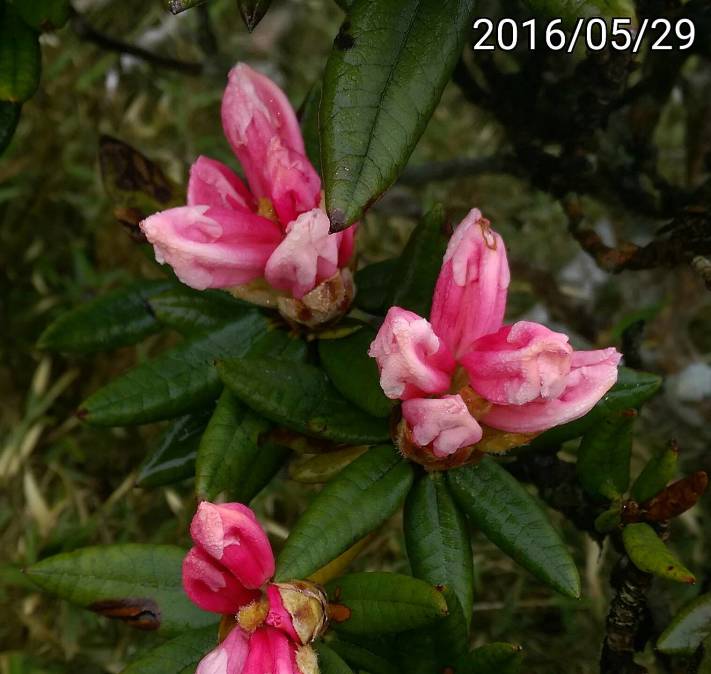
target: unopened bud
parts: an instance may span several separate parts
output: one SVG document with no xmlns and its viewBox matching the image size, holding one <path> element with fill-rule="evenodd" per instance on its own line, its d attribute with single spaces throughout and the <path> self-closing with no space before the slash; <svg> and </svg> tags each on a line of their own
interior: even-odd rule
<svg viewBox="0 0 711 674">
<path fill-rule="evenodd" d="M 328 622 L 326 613 L 327 599 L 324 592 L 316 585 L 307 581 L 294 581 L 287 583 L 274 583 L 267 586 L 267 594 L 269 601 L 269 612 L 266 620 L 267 624 L 285 631 L 298 643 L 309 644 L 324 633 Z"/>
</svg>

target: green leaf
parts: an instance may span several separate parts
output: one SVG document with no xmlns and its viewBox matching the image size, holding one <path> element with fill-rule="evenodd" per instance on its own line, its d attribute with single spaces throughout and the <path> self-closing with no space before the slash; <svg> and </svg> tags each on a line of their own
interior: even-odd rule
<svg viewBox="0 0 711 674">
<path fill-rule="evenodd" d="M 538 578 L 566 596 L 578 598 L 580 594 L 580 578 L 574 562 L 560 537 L 537 500 L 529 494 L 521 484 L 503 468 L 489 457 L 485 457 L 477 466 L 472 465 L 449 471 L 447 477 L 455 499 L 474 524 L 495 544 Z"/>
<path fill-rule="evenodd" d="M 53 31 L 63 27 L 69 18 L 71 11 L 69 0 L 13 0 L 18 13 L 21 17 L 29 26 L 38 31 Z"/>
<path fill-rule="evenodd" d="M 14 5 L 0 1 L 0 101 L 7 101 L 20 104 L 33 96 L 39 84 L 41 68 L 41 56 L 37 32 L 23 21 Z"/>
<path fill-rule="evenodd" d="M 392 281 L 398 259 L 387 259 L 369 265 L 357 271 L 354 278 L 356 289 L 356 295 L 354 299 L 354 305 L 358 308 L 372 314 L 384 314 L 387 310 L 392 294 Z"/>
<path fill-rule="evenodd" d="M 326 67 L 320 112 L 322 156 L 327 210 L 334 230 L 340 230 L 361 218 L 365 209 L 392 184 L 401 172 L 432 114 L 462 50 L 466 35 L 470 32 L 473 0 L 391 0 L 387 2 L 360 0 L 354 4 L 336 39 Z"/>
<path fill-rule="evenodd" d="M 692 654 L 711 633 L 711 594 L 703 594 L 687 604 L 681 609 L 666 628 L 657 641 L 656 648 L 663 653 L 672 654 Z"/>
<path fill-rule="evenodd" d="M 388 422 L 371 417 L 344 399 L 332 385 L 323 371 L 309 364 L 275 360 L 273 356 L 269 358 L 244 358 L 225 360 L 219 363 L 217 369 L 226 386 L 254 410 L 276 423 L 303 434 L 349 444 L 371 444 L 389 439 Z"/>
<path fill-rule="evenodd" d="M 636 523 L 625 526 L 622 536 L 624 547 L 630 559 L 636 567 L 642 571 L 673 581 L 691 584 L 696 582 L 694 575 L 673 555 L 651 526 L 645 523 Z"/>
<path fill-rule="evenodd" d="M 238 4 L 240 13 L 249 32 L 252 32 L 266 14 L 272 1 L 270 0 L 238 0 Z"/>
<path fill-rule="evenodd" d="M 337 653 L 321 641 L 316 646 L 318 656 L 319 674 L 353 674 L 351 669 Z"/>
<path fill-rule="evenodd" d="M 320 175 L 321 173 L 321 159 L 318 115 L 322 91 L 322 84 L 319 79 L 309 90 L 298 112 L 299 121 L 304 140 L 305 147 L 307 156 Z"/>
<path fill-rule="evenodd" d="M 184 11 L 188 10 L 206 3 L 208 0 L 163 0 L 165 6 L 172 14 L 176 15 Z"/>
<path fill-rule="evenodd" d="M 299 457 L 289 465 L 289 477 L 295 481 L 309 484 L 313 483 L 317 484 L 327 482 L 366 451 L 366 446 L 355 446 L 340 450 L 327 452 L 320 454 L 309 454 Z"/>
<path fill-rule="evenodd" d="M 322 366 L 335 388 L 349 401 L 372 416 L 384 418 L 389 417 L 394 403 L 385 396 L 380 385 L 380 377 L 376 361 L 368 355 L 369 346 L 376 336 L 376 330 L 364 325 L 360 330 L 340 339 L 323 339 L 318 341 L 318 351 Z"/>
<path fill-rule="evenodd" d="M 348 633 L 361 634 L 377 634 L 399 632 L 428 625 L 447 615 L 447 606 L 443 596 L 431 585 L 421 580 L 400 574 L 371 572 L 366 572 L 347 575 L 328 583 L 326 587 L 330 602 L 338 608 L 332 615 L 331 625 L 334 629 Z"/>
<path fill-rule="evenodd" d="M 369 646 L 350 642 L 339 638 L 328 642 L 330 648 L 341 656 L 351 667 L 356 668 L 360 671 L 366 671 L 371 674 L 401 674 L 400 670 L 380 654 L 371 649 Z"/>
<path fill-rule="evenodd" d="M 577 470 L 578 477 L 584 489 L 594 497 L 611 500 L 620 497 L 628 489 L 630 476 L 630 462 L 633 438 L 632 433 L 634 416 L 624 412 L 612 414 L 601 420 L 586 432 L 578 449 Z"/>
<path fill-rule="evenodd" d="M 224 390 L 199 446 L 196 468 L 196 490 L 199 499 L 213 500 L 224 491 L 230 501 L 247 503 L 266 485 L 283 464 L 290 451 L 270 442 L 260 443 L 260 435 L 269 429 L 271 424 L 248 408 L 228 390 Z"/>
<path fill-rule="evenodd" d="M 42 349 L 72 353 L 90 353 L 109 350 L 137 343 L 146 337 L 160 330 L 161 326 L 157 320 L 149 304 L 149 299 L 174 286 L 170 281 L 140 281 L 108 293 L 63 314 L 45 329 L 38 341 L 38 347 Z"/>
<path fill-rule="evenodd" d="M 593 408 L 588 414 L 581 418 L 547 431 L 536 438 L 530 443 L 534 447 L 550 447 L 581 436 L 589 429 L 608 416 L 633 408 L 638 408 L 646 401 L 655 395 L 661 386 L 662 380 L 660 376 L 645 372 L 632 370 L 624 367 L 620 367 L 616 384 Z"/>
<path fill-rule="evenodd" d="M 217 629 L 214 624 L 200 629 L 187 631 L 155 648 L 131 662 L 120 674 L 194 674 L 196 666 L 205 655 L 217 646 Z"/>
<path fill-rule="evenodd" d="M 146 423 L 175 417 L 205 406 L 219 396 L 222 386 L 213 363 L 218 359 L 241 356 L 252 350 L 258 350 L 279 341 L 285 349 L 290 348 L 293 341 L 282 331 L 265 332 L 270 329 L 268 319 L 255 309 L 236 321 L 216 331 L 187 340 L 176 347 L 138 366 L 111 382 L 88 398 L 78 413 L 88 423 L 99 426 L 114 426 Z"/>
<path fill-rule="evenodd" d="M 673 478 L 676 474 L 678 459 L 678 448 L 672 444 L 663 451 L 650 459 L 635 481 L 630 491 L 631 498 L 640 503 L 644 502 L 658 494 Z"/>
<path fill-rule="evenodd" d="M 391 305 L 403 307 L 425 317 L 430 315 L 433 293 L 441 267 L 448 240 L 443 230 L 445 220 L 443 208 L 438 205 L 431 209 L 413 231 L 395 267 L 394 274 L 394 289 Z"/>
<path fill-rule="evenodd" d="M 194 476 L 195 472 L 195 461 L 199 443 L 212 413 L 213 407 L 208 408 L 179 418 L 172 422 L 161 437 L 155 450 L 148 456 L 139 469 L 137 480 L 137 485 L 145 488 L 152 488 L 175 483 Z"/>
<path fill-rule="evenodd" d="M 22 106 L 21 104 L 4 101 L 0 101 L 0 156 L 8 146 L 13 136 L 20 118 Z"/>
<path fill-rule="evenodd" d="M 452 618 L 464 619 L 466 634 L 470 620 L 473 603 L 473 562 L 471 544 L 467 522 L 457 507 L 447 487 L 442 474 L 437 472 L 424 475 L 416 482 L 407 499 L 404 510 L 404 529 L 407 553 L 414 576 L 435 585 L 443 585 L 452 590 L 461 609 L 460 613 L 450 610 L 450 615 L 442 624 L 443 629 L 453 631 Z"/>
<path fill-rule="evenodd" d="M 475 649 L 462 660 L 456 671 L 460 674 L 490 674 L 494 672 L 498 674 L 517 674 L 521 669 L 523 658 L 521 647 L 514 644 L 494 642 Z"/>
<path fill-rule="evenodd" d="M 175 633 L 216 623 L 216 615 L 199 610 L 183 592 L 181 570 L 185 551 L 177 547 L 165 545 L 120 544 L 116 545 L 89 547 L 47 558 L 27 569 L 26 574 L 42 589 L 72 603 L 107 616 L 121 609 L 140 616 L 140 620 L 160 627 L 161 631 Z"/>
<path fill-rule="evenodd" d="M 382 445 L 373 448 L 347 467 L 316 496 L 292 530 L 278 558 L 276 576 L 278 581 L 307 577 L 334 559 L 389 518 L 400 506 L 412 484 L 414 470 L 411 464 L 401 458 L 391 445 Z"/>
<path fill-rule="evenodd" d="M 160 323 L 172 328 L 185 335 L 191 335 L 201 332 L 215 330 L 248 313 L 250 306 L 234 298 L 224 291 L 216 290 L 197 291 L 186 287 L 177 287 L 152 297 L 148 303 L 155 316 Z"/>
</svg>

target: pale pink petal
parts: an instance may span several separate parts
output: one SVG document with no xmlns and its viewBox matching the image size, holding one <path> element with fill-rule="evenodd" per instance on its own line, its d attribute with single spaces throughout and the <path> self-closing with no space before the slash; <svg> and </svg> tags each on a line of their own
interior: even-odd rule
<svg viewBox="0 0 711 674">
<path fill-rule="evenodd" d="M 461 357 L 461 362 L 469 374 L 469 383 L 478 394 L 494 403 L 519 405 L 539 399 L 549 400 L 559 397 L 565 389 L 573 351 L 566 335 L 554 332 L 537 323 L 521 321 L 481 338 L 472 344 L 471 349 Z"/>
<path fill-rule="evenodd" d="M 297 646 L 282 632 L 271 627 L 266 626 L 259 628 L 251 635 L 249 643 L 249 653 L 242 674 L 301 674 L 296 662 L 296 652 Z"/>
<path fill-rule="evenodd" d="M 201 660 L 196 670 L 196 674 L 243 674 L 248 654 L 248 648 L 249 639 L 248 635 L 236 626 L 221 643 Z"/>
<path fill-rule="evenodd" d="M 261 587 L 274 574 L 274 559 L 270 544 L 266 534 L 253 513 L 249 508 L 239 503 L 213 504 L 204 500 L 199 505 L 190 527 L 190 533 L 197 546 L 228 569 L 245 587 L 253 589 Z"/>
<path fill-rule="evenodd" d="M 281 233 L 278 226 L 265 218 L 253 214 L 220 207 L 196 206 L 185 206 L 156 213 L 140 223 L 141 228 L 154 249 L 156 260 L 161 264 L 168 263 L 182 282 L 199 290 L 210 288 L 223 288 L 243 284 L 263 275 L 265 264 L 281 239 Z"/>
<path fill-rule="evenodd" d="M 494 405 L 482 419 L 482 423 L 501 430 L 518 433 L 539 432 L 584 416 L 605 394 L 616 383 L 618 371 L 617 367 L 622 355 L 613 348 L 600 350 L 572 353 L 571 370 L 566 379 L 566 388 L 558 398 L 531 402 L 523 405 Z"/>
<path fill-rule="evenodd" d="M 502 325 L 510 276 L 504 241 L 489 225 L 478 209 L 473 209 L 457 227 L 448 245 L 435 289 L 431 314 L 431 321 L 436 333 L 444 340 L 452 354 L 457 358 L 467 352 L 476 339 L 498 330 Z"/>
<path fill-rule="evenodd" d="M 198 206 L 202 205 L 215 206 L 250 212 L 254 210 L 254 199 L 237 175 L 227 166 L 220 162 L 201 155 L 191 166 L 187 192 L 187 206 Z"/>
<path fill-rule="evenodd" d="M 194 547 L 187 553 L 182 566 L 182 577 L 184 590 L 188 597 L 198 606 L 204 610 L 224 614 L 235 614 L 240 607 L 258 598 L 258 593 L 247 589 L 221 564 L 217 562 L 199 547 Z"/>
<path fill-rule="evenodd" d="M 422 448 L 432 444 L 433 454 L 438 457 L 448 456 L 461 448 L 476 444 L 482 438 L 482 428 L 472 416 L 460 395 L 448 395 L 440 398 L 416 398 L 404 401 L 402 405 L 403 417 L 411 428 L 413 441 Z"/>
<path fill-rule="evenodd" d="M 295 114 L 284 93 L 268 78 L 241 62 L 232 69 L 222 101 L 222 120 L 225 133 L 243 168 L 253 194 L 258 198 L 265 197 L 271 201 L 284 226 L 299 214 L 317 206 L 320 201 L 320 179 L 305 154 L 303 140 Z"/>
<path fill-rule="evenodd" d="M 428 394 L 442 393 L 449 388 L 452 374 L 455 364 L 445 344 L 436 334 L 427 320 L 410 311 L 397 307 L 391 307 L 368 352 L 370 356 L 376 359 L 380 372 L 380 385 L 388 398 L 405 400 Z"/>
<path fill-rule="evenodd" d="M 293 624 L 292 618 L 285 607 L 278 587 L 272 584 L 266 587 L 267 596 L 269 603 L 269 611 L 266 620 L 266 624 L 271 626 L 284 632 L 296 643 L 300 643 L 300 638 Z"/>
<path fill-rule="evenodd" d="M 337 272 L 339 268 L 339 247 L 343 234 L 329 234 L 330 222 L 324 211 L 317 208 L 302 214 L 287 226 L 285 237 L 266 263 L 265 278 L 273 287 L 288 292 L 298 299 Z"/>
</svg>

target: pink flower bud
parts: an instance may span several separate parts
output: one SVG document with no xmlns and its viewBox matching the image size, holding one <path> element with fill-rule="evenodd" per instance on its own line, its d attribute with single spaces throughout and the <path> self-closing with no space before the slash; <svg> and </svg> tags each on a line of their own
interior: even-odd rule
<svg viewBox="0 0 711 674">
<path fill-rule="evenodd" d="M 200 661 L 196 670 L 196 674 L 240 674 L 244 672 L 249 650 L 249 636 L 239 628 L 234 628 L 220 644 Z"/>
<path fill-rule="evenodd" d="M 554 332 L 537 323 L 521 321 L 505 327 L 496 332 L 478 339 L 460 361 L 468 372 L 470 386 L 480 395 L 489 401 L 500 404 L 520 405 L 536 400 L 548 400 L 556 398 L 565 390 L 573 351 L 566 335 Z"/>
<path fill-rule="evenodd" d="M 230 503 L 218 505 L 203 500 L 199 505 L 190 527 L 190 533 L 195 543 L 208 555 L 225 567 L 247 588 L 254 589 L 258 588 L 271 578 L 274 572 L 274 559 L 269 541 L 264 531 L 249 508 L 239 503 Z"/>
<path fill-rule="evenodd" d="M 511 404 L 507 405 L 494 404 L 481 420 L 486 425 L 502 430 L 517 433 L 528 433 L 539 432 L 584 416 L 607 392 L 617 380 L 617 369 L 621 356 L 613 347 L 601 350 L 573 352 L 570 364 L 570 371 L 565 378 L 565 388 L 559 396 L 547 399 L 540 398 L 520 405 Z"/>
<path fill-rule="evenodd" d="M 469 350 L 473 342 L 483 336 L 498 330 L 502 325 L 510 276 L 505 247 L 502 238 L 490 228 L 488 220 L 484 219 L 478 209 L 473 209 L 458 226 L 449 242 L 434 293 L 431 314 L 431 321 L 435 331 L 444 341 L 454 357 L 458 358 Z"/>
<path fill-rule="evenodd" d="M 273 583 L 268 585 L 266 589 L 269 605 L 269 610 L 266 620 L 267 624 L 283 631 L 295 642 L 301 644 L 311 643 L 325 631 L 327 624 L 327 600 L 323 592 L 314 584 L 307 581 L 293 581 L 289 583 Z"/>
<path fill-rule="evenodd" d="M 183 587 L 189 598 L 198 606 L 204 610 L 224 614 L 236 614 L 237 608 L 256 600 L 259 596 L 258 592 L 246 589 L 233 575 L 229 570 L 216 561 L 199 547 L 193 547 L 186 556 L 183 562 L 182 571 Z"/>
<path fill-rule="evenodd" d="M 412 439 L 421 447 L 432 445 L 432 452 L 437 457 L 445 457 L 464 447 L 477 443 L 482 437 L 482 430 L 478 423 L 472 416 L 460 395 L 448 395 L 440 398 L 416 398 L 404 401 L 402 405 L 403 417 L 412 430 Z"/>
<path fill-rule="evenodd" d="M 425 395 L 441 393 L 448 389 L 455 364 L 446 346 L 437 335 L 427 320 L 410 311 L 397 307 L 391 307 L 369 350 L 369 355 L 376 359 L 380 372 L 380 384 L 387 397 L 404 400 Z"/>
<path fill-rule="evenodd" d="M 175 208 L 157 213 L 142 221 L 140 225 L 149 242 L 153 245 L 156 259 L 160 263 L 168 263 L 182 282 L 199 290 L 210 288 L 223 288 L 246 283 L 263 275 L 265 264 L 281 239 L 281 232 L 276 224 L 257 215 L 216 206 L 201 205 Z"/>
<path fill-rule="evenodd" d="M 283 92 L 267 77 L 240 63 L 231 70 L 222 103 L 222 119 L 224 131 L 243 168 L 253 194 L 258 198 L 265 197 L 271 201 L 281 222 L 286 224 L 302 213 L 318 206 L 320 199 L 320 179 L 306 156 L 301 132 L 294 112 Z"/>
<path fill-rule="evenodd" d="M 324 211 L 318 207 L 300 215 L 287 226 L 285 237 L 272 254 L 266 264 L 265 277 L 272 287 L 288 292 L 299 299 L 335 274 L 341 265 L 341 257 L 347 264 L 353 249 L 353 233 L 344 233 L 329 234 L 330 221 Z"/>
<path fill-rule="evenodd" d="M 237 210 L 250 212 L 254 211 L 254 199 L 237 175 L 228 167 L 222 163 L 201 155 L 191 166 L 190 175 L 187 191 L 187 205 L 192 206 L 217 206 Z"/>
<path fill-rule="evenodd" d="M 315 654 L 311 648 L 307 646 L 299 647 L 282 632 L 274 628 L 265 626 L 258 629 L 251 635 L 249 642 L 249 652 L 244 667 L 239 674 L 318 674 L 318 667 Z"/>
</svg>

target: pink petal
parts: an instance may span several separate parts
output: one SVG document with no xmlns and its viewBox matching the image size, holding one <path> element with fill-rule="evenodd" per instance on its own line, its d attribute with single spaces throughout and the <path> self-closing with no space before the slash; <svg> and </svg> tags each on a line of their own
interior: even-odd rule
<svg viewBox="0 0 711 674">
<path fill-rule="evenodd" d="M 335 274 L 339 268 L 339 245 L 343 237 L 343 234 L 329 234 L 330 222 L 324 211 L 317 208 L 302 214 L 287 226 L 286 235 L 266 263 L 265 278 L 273 287 L 288 292 L 299 299 L 318 285 Z"/>
<path fill-rule="evenodd" d="M 559 397 L 565 389 L 573 351 L 566 335 L 554 332 L 537 323 L 521 321 L 511 326 L 505 326 L 497 332 L 478 339 L 461 359 L 462 364 L 468 372 L 470 385 L 479 395 L 494 403 L 519 405 L 539 399 L 549 400 Z"/>
<path fill-rule="evenodd" d="M 259 168 L 264 171 L 264 179 L 269 188 L 267 196 L 272 203 L 280 222 L 287 224 L 303 213 L 319 206 L 321 199 L 321 181 L 310 162 L 305 156 L 284 145 L 279 138 L 273 137 L 267 149 L 266 160 Z"/>
<path fill-rule="evenodd" d="M 341 234 L 339 246 L 339 251 L 338 266 L 341 268 L 346 267 L 352 258 L 355 245 L 355 236 L 358 224 L 356 223 L 339 233 Z"/>
<path fill-rule="evenodd" d="M 204 610 L 224 614 L 235 614 L 240 607 L 258 598 L 258 593 L 247 589 L 222 565 L 217 562 L 199 547 L 193 547 L 187 554 L 183 562 L 182 570 L 183 586 L 188 597 L 198 606 Z"/>
<path fill-rule="evenodd" d="M 190 171 L 190 177 L 187 190 L 187 205 L 192 206 L 198 206 L 202 205 L 223 207 L 235 210 L 250 212 L 254 210 L 254 199 L 237 175 L 228 167 L 222 163 L 201 155 L 192 165 Z"/>
<path fill-rule="evenodd" d="M 265 627 L 258 628 L 250 637 L 249 646 L 249 653 L 242 674 L 301 674 L 296 662 L 296 644 L 289 639 L 284 633 L 271 627 Z"/>
<path fill-rule="evenodd" d="M 197 206 L 185 206 L 156 213 L 145 220 L 140 225 L 149 242 L 153 245 L 156 259 L 160 263 L 168 263 L 182 282 L 199 290 L 210 288 L 223 288 L 242 284 L 262 276 L 266 262 L 281 239 L 281 232 L 276 224 L 260 216 L 245 212 L 239 212 L 221 207 Z"/>
<path fill-rule="evenodd" d="M 305 155 L 303 140 L 295 114 L 285 95 L 271 80 L 241 62 L 232 69 L 222 101 L 222 120 L 225 133 L 243 168 L 253 194 L 257 197 L 266 197 L 271 201 L 281 221 L 285 225 L 301 213 L 317 206 L 320 201 L 320 179 Z"/>
<path fill-rule="evenodd" d="M 244 667 L 248 656 L 248 647 L 249 639 L 248 635 L 236 626 L 230 632 L 223 642 L 201 660 L 196 670 L 196 674 L 241 674 L 245 671 Z"/>
<path fill-rule="evenodd" d="M 402 405 L 403 416 L 412 430 L 412 438 L 421 448 L 432 444 L 433 454 L 438 457 L 448 456 L 461 448 L 476 444 L 482 438 L 482 428 L 472 416 L 460 395 L 448 395 L 440 398 L 416 398 L 404 401 Z"/>
<path fill-rule="evenodd" d="M 566 388 L 558 398 L 547 400 L 539 400 L 521 405 L 496 405 L 482 418 L 482 423 L 501 430 L 518 433 L 539 432 L 584 416 L 607 392 L 616 382 L 618 373 L 617 368 L 622 355 L 613 348 L 593 351 L 574 352 L 571 361 L 571 370 L 566 379 Z"/>
<path fill-rule="evenodd" d="M 391 307 L 368 352 L 370 356 L 376 359 L 380 372 L 380 384 L 387 397 L 404 400 L 428 394 L 442 393 L 448 389 L 455 364 L 445 344 L 438 337 L 427 320 L 410 311 L 397 307 Z"/>
<path fill-rule="evenodd" d="M 510 276 L 504 242 L 500 236 L 491 228 L 478 209 L 473 209 L 458 226 L 449 242 L 434 293 L 431 314 L 431 321 L 436 333 L 444 340 L 452 354 L 457 358 L 467 352 L 476 339 L 496 331 L 501 327 L 503 319 Z"/>
<path fill-rule="evenodd" d="M 199 505 L 190 527 L 190 533 L 195 543 L 206 553 L 225 567 L 247 588 L 254 589 L 261 587 L 274 574 L 274 559 L 270 544 L 266 534 L 249 508 L 239 503 L 230 503 L 218 505 L 203 500 Z"/>
<path fill-rule="evenodd" d="M 281 595 L 277 586 L 271 584 L 266 587 L 267 596 L 269 603 L 269 611 L 266 620 L 266 624 L 282 631 L 291 639 L 296 643 L 300 643 L 300 638 L 293 624 L 292 618 L 284 605 Z"/>
</svg>

